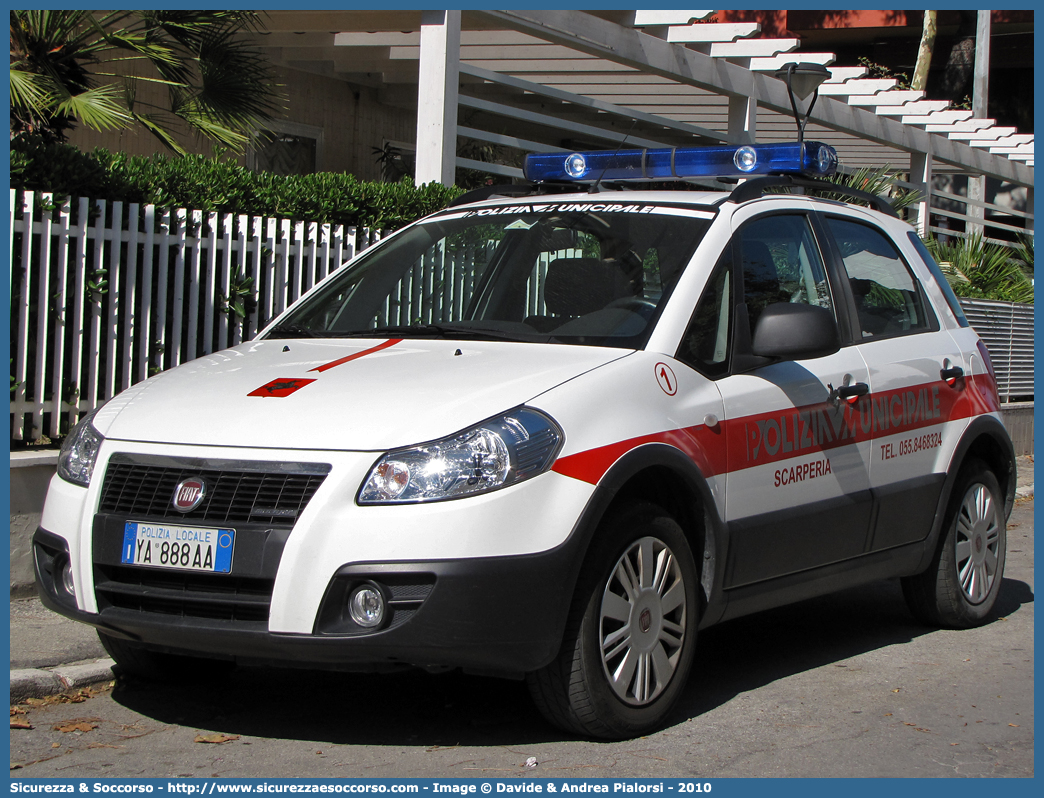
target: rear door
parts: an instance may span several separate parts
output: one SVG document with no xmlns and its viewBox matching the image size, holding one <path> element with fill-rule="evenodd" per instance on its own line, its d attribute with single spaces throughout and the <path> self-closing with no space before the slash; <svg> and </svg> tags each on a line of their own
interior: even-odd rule
<svg viewBox="0 0 1044 798">
<path fill-rule="evenodd" d="M 822 217 L 833 241 L 855 305 L 854 333 L 858 338 L 858 349 L 869 370 L 871 394 L 869 399 L 873 441 L 870 463 L 870 481 L 878 506 L 870 550 L 879 550 L 924 539 L 929 532 L 951 452 L 967 422 L 954 414 L 965 386 L 963 357 L 952 336 L 942 329 L 918 279 L 889 235 L 870 221 L 850 216 L 827 214 Z"/>
</svg>

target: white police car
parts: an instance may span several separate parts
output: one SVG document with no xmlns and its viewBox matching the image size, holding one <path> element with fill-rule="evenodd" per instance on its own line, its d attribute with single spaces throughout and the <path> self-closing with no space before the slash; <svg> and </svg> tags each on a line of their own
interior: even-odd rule
<svg viewBox="0 0 1044 798">
<path fill-rule="evenodd" d="M 194 361 L 135 386 L 84 419 L 65 441 L 35 542 L 37 577 L 48 606 L 93 626 L 124 672 L 152 676 L 255 662 L 372 670 L 407 665 L 527 678 L 539 707 L 554 724 L 585 735 L 621 738 L 661 725 L 685 687 L 699 629 L 737 616 L 884 577 L 900 577 L 913 614 L 927 622 L 962 628 L 985 621 L 1000 589 L 1015 472 L 989 357 L 920 239 L 883 201 L 849 191 L 877 208 L 770 189 L 789 185 L 821 190 L 837 159 L 828 146 L 808 144 L 529 156 L 527 194 L 453 205 L 390 236 L 319 285 L 251 342 Z M 730 191 L 627 190 L 623 180 L 722 173 L 753 176 Z M 758 176 L 788 170 L 807 176 Z"/>
</svg>

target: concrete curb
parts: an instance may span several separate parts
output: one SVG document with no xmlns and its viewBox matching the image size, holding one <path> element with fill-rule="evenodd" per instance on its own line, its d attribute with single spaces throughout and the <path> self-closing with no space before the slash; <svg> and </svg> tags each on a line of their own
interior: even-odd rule
<svg viewBox="0 0 1044 798">
<path fill-rule="evenodd" d="M 108 658 L 56 666 L 45 669 L 28 669 L 10 670 L 11 683 L 10 692 L 12 705 L 29 697 L 42 698 L 69 690 L 77 689 L 115 679 L 113 671 L 114 661 Z"/>
</svg>

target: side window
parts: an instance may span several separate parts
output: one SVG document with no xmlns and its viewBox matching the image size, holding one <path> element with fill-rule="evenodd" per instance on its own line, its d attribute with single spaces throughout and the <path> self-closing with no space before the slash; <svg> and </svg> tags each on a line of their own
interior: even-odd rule
<svg viewBox="0 0 1044 798">
<path fill-rule="evenodd" d="M 960 302 L 938 264 L 918 235 L 912 231 L 908 233 L 908 237 L 932 275 L 938 287 L 943 294 L 950 309 L 960 327 L 970 327 Z"/>
<path fill-rule="evenodd" d="M 916 281 L 894 246 L 884 234 L 869 225 L 828 216 L 826 221 L 839 248 L 855 300 L 858 322 L 864 340 L 879 337 L 888 337 L 928 330 L 931 326 Z"/>
<path fill-rule="evenodd" d="M 732 255 L 730 246 L 721 257 L 698 303 L 677 355 L 678 359 L 710 377 L 718 376 L 727 372 L 733 301 L 732 286 Z"/>
<path fill-rule="evenodd" d="M 774 303 L 802 303 L 833 309 L 824 266 L 807 218 L 800 215 L 777 215 L 758 219 L 744 226 L 738 236 L 743 278 L 743 296 L 747 309 L 752 338 L 757 321 L 765 307 Z"/>
</svg>

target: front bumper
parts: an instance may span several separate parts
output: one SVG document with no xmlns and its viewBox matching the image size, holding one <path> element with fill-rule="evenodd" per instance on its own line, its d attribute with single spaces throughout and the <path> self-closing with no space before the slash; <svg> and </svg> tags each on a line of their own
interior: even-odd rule
<svg viewBox="0 0 1044 798">
<path fill-rule="evenodd" d="M 343 670 L 372 670 L 404 665 L 434 668 L 448 667 L 505 676 L 518 675 L 547 665 L 558 652 L 575 582 L 574 564 L 579 561 L 578 535 L 572 535 L 560 547 L 536 554 L 416 562 L 360 563 L 340 567 L 328 583 L 312 635 L 271 632 L 265 621 L 194 617 L 109 606 L 94 614 L 77 608 L 75 600 L 62 589 L 55 564 L 69 555 L 65 539 L 40 528 L 34 537 L 34 559 L 42 602 L 54 611 L 97 628 L 109 635 L 132 640 L 159 651 L 234 660 L 241 663 L 333 668 Z M 370 634 L 354 628 L 341 610 L 352 586 L 363 581 L 375 583 L 385 589 L 393 608 L 392 620 L 386 627 Z"/>
<path fill-rule="evenodd" d="M 295 452 L 294 463 L 275 462 L 271 452 L 105 441 L 92 484 L 86 489 L 53 478 L 34 545 L 38 581 L 44 601 L 58 612 L 155 650 L 244 661 L 360 669 L 408 664 L 518 674 L 550 663 L 558 650 L 581 556 L 574 529 L 592 496 L 591 485 L 551 472 L 511 487 L 460 500 L 401 506 L 358 507 L 352 499 L 373 464 L 373 452 Z M 125 523 L 162 520 L 165 509 L 152 503 L 171 494 L 178 479 L 203 473 L 211 485 L 209 504 L 170 523 L 209 528 L 228 526 L 236 528 L 232 573 L 216 574 L 134 566 L 121 562 Z M 251 487 L 256 474 L 308 474 L 329 472 L 293 521 L 263 514 L 282 510 Z M 379 585 L 392 611 L 384 626 L 371 632 L 351 625 L 343 608 L 354 585 L 363 580 Z M 68 561 L 77 596 L 65 593 L 54 558 Z M 143 470 L 125 478 L 111 468 L 117 463 Z M 242 487 L 226 493 L 225 478 Z"/>
</svg>

